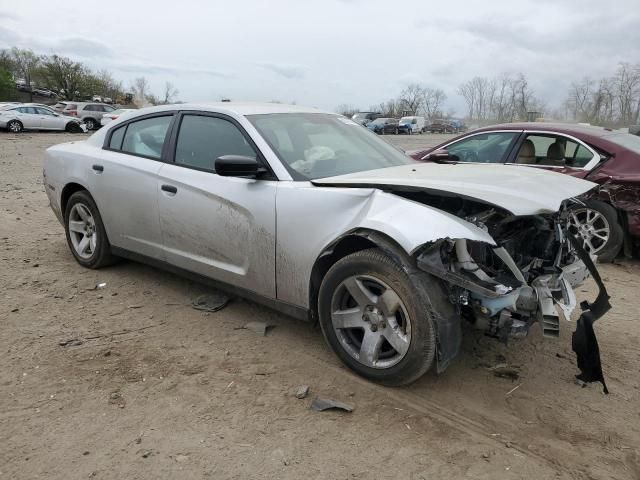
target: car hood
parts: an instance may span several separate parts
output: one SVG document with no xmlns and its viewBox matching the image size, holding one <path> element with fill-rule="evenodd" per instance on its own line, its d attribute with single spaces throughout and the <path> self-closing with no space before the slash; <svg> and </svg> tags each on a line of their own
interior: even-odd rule
<svg viewBox="0 0 640 480">
<path fill-rule="evenodd" d="M 390 191 L 397 190 L 425 190 L 434 194 L 462 196 L 500 207 L 516 215 L 532 215 L 559 211 L 562 201 L 580 195 L 596 187 L 594 183 L 569 176 L 532 167 L 503 165 L 462 165 L 421 163 L 373 170 L 314 180 L 313 184 L 328 186 L 359 187 L 377 188 Z"/>
</svg>

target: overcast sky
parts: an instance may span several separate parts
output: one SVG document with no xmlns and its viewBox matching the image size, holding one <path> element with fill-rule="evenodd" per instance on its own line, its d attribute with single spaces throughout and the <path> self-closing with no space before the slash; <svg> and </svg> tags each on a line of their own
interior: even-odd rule
<svg viewBox="0 0 640 480">
<path fill-rule="evenodd" d="M 640 63 L 640 3 L 636 0 L 548 0 L 490 1 L 354 0 L 183 0 L 167 2 L 144 0 L 93 2 L 0 0 L 0 48 L 17 45 L 45 54 L 58 53 L 83 62 L 96 69 L 107 68 L 127 86 L 138 76 L 145 76 L 158 95 L 167 79 L 178 87 L 181 101 L 214 101 L 226 96 L 235 100 L 277 100 L 332 109 L 343 102 L 363 109 L 397 95 L 406 84 L 416 82 L 443 89 L 448 96 L 447 105 L 464 115 L 464 104 L 456 92 L 458 84 L 475 76 L 492 76 L 505 72 L 523 72 L 538 95 L 552 108 L 564 100 L 570 81 L 587 76 L 600 77 L 612 74 L 618 62 Z"/>
</svg>

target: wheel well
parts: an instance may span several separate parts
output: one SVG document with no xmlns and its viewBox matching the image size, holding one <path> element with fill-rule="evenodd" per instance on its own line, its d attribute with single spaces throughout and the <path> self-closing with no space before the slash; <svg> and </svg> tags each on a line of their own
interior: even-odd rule
<svg viewBox="0 0 640 480">
<path fill-rule="evenodd" d="M 69 199 L 73 194 L 79 191 L 86 190 L 86 188 L 79 184 L 75 183 L 69 183 L 63 188 L 61 196 L 61 206 L 60 204 L 62 214 L 64 217 L 64 212 L 66 211 L 66 207 Z"/>
<path fill-rule="evenodd" d="M 312 269 L 310 277 L 309 300 L 309 309 L 312 321 L 317 321 L 318 303 L 318 292 L 325 275 L 332 266 L 338 261 L 346 256 L 359 251 L 371 248 L 381 248 L 387 252 L 399 257 L 405 257 L 406 253 L 394 240 L 386 235 L 376 231 L 362 230 L 357 230 L 341 237 L 336 241 L 328 246 L 318 257 Z"/>
</svg>

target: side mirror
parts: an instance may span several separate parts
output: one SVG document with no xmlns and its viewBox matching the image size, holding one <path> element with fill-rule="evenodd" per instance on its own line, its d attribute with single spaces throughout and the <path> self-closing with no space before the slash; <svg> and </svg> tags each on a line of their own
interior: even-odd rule
<svg viewBox="0 0 640 480">
<path fill-rule="evenodd" d="M 218 175 L 232 177 L 255 178 L 267 170 L 260 164 L 256 158 L 238 155 L 225 155 L 215 159 L 215 170 Z"/>
<path fill-rule="evenodd" d="M 443 163 L 451 159 L 448 151 L 445 149 L 439 149 L 427 155 L 425 159 L 431 161 L 438 163 Z"/>
</svg>

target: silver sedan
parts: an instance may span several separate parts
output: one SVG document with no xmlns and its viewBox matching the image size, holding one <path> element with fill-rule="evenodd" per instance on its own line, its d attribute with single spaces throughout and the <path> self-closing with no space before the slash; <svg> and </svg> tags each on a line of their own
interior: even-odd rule
<svg viewBox="0 0 640 480">
<path fill-rule="evenodd" d="M 4 128 L 13 133 L 19 133 L 24 130 L 56 130 L 72 132 L 87 132 L 86 126 L 77 118 L 60 114 L 45 106 L 34 104 L 17 104 L 13 105 L 6 105 L 0 109 L 0 128 Z"/>
<path fill-rule="evenodd" d="M 548 171 L 487 165 L 465 166 L 417 163 L 357 123 L 335 114 L 297 106 L 223 103 L 217 104 L 183 104 L 144 109 L 115 120 L 87 140 L 48 148 L 44 168 L 44 184 L 53 210 L 64 227 L 70 251 L 81 266 L 99 268 L 121 258 L 135 259 L 191 277 L 254 300 L 292 316 L 318 322 L 329 345 L 345 364 L 366 378 L 389 385 L 402 385 L 416 380 L 434 365 L 441 373 L 459 352 L 464 321 L 497 338 L 522 337 L 538 319 L 544 335 L 557 338 L 561 315 L 569 316 L 576 303 L 572 288 L 594 270 L 569 246 L 565 207 L 571 198 L 591 190 L 595 184 Z"/>
</svg>

